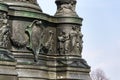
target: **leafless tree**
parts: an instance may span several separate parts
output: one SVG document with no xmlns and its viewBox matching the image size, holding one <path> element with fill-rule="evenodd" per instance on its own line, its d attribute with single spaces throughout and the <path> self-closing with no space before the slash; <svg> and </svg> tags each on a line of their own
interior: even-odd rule
<svg viewBox="0 0 120 80">
<path fill-rule="evenodd" d="M 103 70 L 99 69 L 97 69 L 91 72 L 91 76 L 92 80 L 109 80 L 106 76 Z"/>
</svg>

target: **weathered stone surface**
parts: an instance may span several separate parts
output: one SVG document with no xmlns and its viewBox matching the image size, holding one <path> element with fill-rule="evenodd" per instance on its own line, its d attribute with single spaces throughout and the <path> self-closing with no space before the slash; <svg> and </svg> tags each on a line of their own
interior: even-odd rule
<svg viewBox="0 0 120 80">
<path fill-rule="evenodd" d="M 0 80 L 17 80 L 17 72 L 15 68 L 16 64 L 16 62 L 12 62 L 4 61 L 0 61 Z"/>
<path fill-rule="evenodd" d="M 51 16 L 47 14 L 43 13 L 40 7 L 37 3 L 37 0 L 1 0 L 0 5 L 0 80 L 91 80 L 90 75 L 89 77 L 90 67 L 87 63 L 82 57 L 83 39 L 82 41 L 83 35 L 81 32 L 82 21 L 83 19 L 78 16 L 75 10 L 76 2 L 78 1 L 74 0 L 56 0 L 57 10 L 55 16 Z"/>
</svg>

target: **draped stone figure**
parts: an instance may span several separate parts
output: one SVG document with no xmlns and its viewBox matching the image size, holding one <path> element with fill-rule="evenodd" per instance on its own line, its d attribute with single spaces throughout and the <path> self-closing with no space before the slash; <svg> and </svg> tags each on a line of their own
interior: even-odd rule
<svg viewBox="0 0 120 80">
<path fill-rule="evenodd" d="M 82 47 L 83 40 L 82 42 L 82 39 L 83 35 L 82 34 L 79 27 L 75 26 L 72 26 L 72 30 L 70 32 L 70 38 L 71 44 L 70 42 L 71 46 L 71 52 L 72 54 L 81 55 L 83 45 Z"/>
<path fill-rule="evenodd" d="M 10 32 L 9 24 L 8 23 L 7 14 L 5 12 L 3 15 L 2 21 L 2 25 L 0 29 L 0 45 L 1 47 L 5 47 L 5 49 L 8 45 L 9 36 L 8 36 Z"/>
<path fill-rule="evenodd" d="M 65 54 L 65 47 L 64 49 L 65 45 L 64 47 L 65 41 L 65 32 L 62 31 L 61 33 L 60 31 L 60 35 L 58 37 L 59 46 L 58 49 L 59 49 L 59 53 L 60 55 Z"/>
<path fill-rule="evenodd" d="M 65 46 L 64 44 L 65 48 L 64 46 L 65 50 L 65 54 L 69 54 L 70 50 L 70 36 L 67 32 L 65 35 Z"/>
<path fill-rule="evenodd" d="M 71 43 L 72 49 L 70 50 L 73 50 L 76 45 L 77 38 L 77 34 L 78 34 L 76 30 L 76 27 L 74 26 L 72 26 L 72 29 L 69 34 L 70 36 Z"/>
<path fill-rule="evenodd" d="M 81 56 L 81 54 L 83 46 L 82 47 L 83 42 L 82 38 L 83 36 L 81 32 L 80 27 L 76 26 L 71 26 L 71 30 L 68 32 L 61 31 L 58 37 L 59 47 L 59 54 L 75 55 Z"/>
<path fill-rule="evenodd" d="M 61 34 L 58 36 L 59 48 L 59 53 L 62 54 L 68 54 L 70 51 L 70 39 L 69 34 L 68 34 L 63 31 L 59 33 Z"/>
</svg>

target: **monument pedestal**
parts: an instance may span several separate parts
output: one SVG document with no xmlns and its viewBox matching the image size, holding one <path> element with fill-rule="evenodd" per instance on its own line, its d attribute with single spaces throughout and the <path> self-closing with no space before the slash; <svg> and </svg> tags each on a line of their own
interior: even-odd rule
<svg viewBox="0 0 120 80">
<path fill-rule="evenodd" d="M 51 65 L 53 64 L 49 65 L 51 64 L 48 65 L 52 67 L 50 68 L 54 68 L 56 75 L 56 76 L 55 80 L 91 80 L 90 75 L 89 77 L 90 68 L 84 60 L 79 58 L 76 59 L 76 57 L 71 56 L 73 57 L 68 57 L 67 59 L 63 59 L 66 57 L 63 56 L 61 57 L 56 57 L 56 63 L 55 64 L 57 65 Z"/>
<path fill-rule="evenodd" d="M 56 56 L 48 56 L 48 60 L 47 63 L 48 63 L 47 65 L 49 70 L 49 74 L 50 80 L 91 80 L 90 75 L 89 77 L 90 68 L 87 64 L 85 60 L 80 58 L 81 57 L 77 57 L 73 56 L 75 57 L 71 56 L 67 56 L 65 59 L 65 56 L 58 56 L 60 57 Z"/>
<path fill-rule="evenodd" d="M 69 62 L 67 65 L 61 66 L 57 66 L 60 68 L 57 68 L 57 79 L 60 80 L 91 80 L 90 75 L 89 77 L 90 68 L 87 66 L 83 64 L 77 63 L 76 64 L 72 63 L 70 64 Z M 82 65 L 86 66 L 87 67 L 83 67 Z"/>
<path fill-rule="evenodd" d="M 82 21 L 83 19 L 78 16 L 75 10 L 76 2 L 76 0 L 56 0 L 57 8 L 56 14 L 53 16 L 47 15 L 49 14 L 44 14 L 41 9 L 38 5 L 36 0 L 1 0 L 0 5 L 0 80 L 91 80 L 90 75 L 89 77 L 90 67 L 84 59 L 82 59 L 82 54 L 83 43 L 82 38 L 83 36 L 81 32 Z"/>
</svg>

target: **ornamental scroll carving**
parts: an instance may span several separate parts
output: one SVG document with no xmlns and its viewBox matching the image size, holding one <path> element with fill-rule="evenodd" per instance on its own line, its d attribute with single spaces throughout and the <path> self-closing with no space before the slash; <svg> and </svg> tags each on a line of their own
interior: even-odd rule
<svg viewBox="0 0 120 80">
<path fill-rule="evenodd" d="M 30 24 L 32 25 L 27 26 L 25 31 L 29 38 L 29 42 L 27 46 L 27 48 L 33 52 L 34 57 L 34 61 L 37 62 L 39 61 L 39 54 L 47 55 L 48 54 L 54 54 L 55 53 L 54 46 L 54 31 L 50 30 L 46 30 L 46 28 L 43 24 L 42 21 L 36 20 L 35 20 Z"/>
<path fill-rule="evenodd" d="M 33 51 L 34 58 L 35 62 L 38 62 L 39 54 L 40 52 L 42 54 L 43 53 L 43 49 L 42 49 L 44 45 L 43 42 L 45 36 L 44 33 L 45 30 L 43 26 L 41 21 L 35 20 L 34 20 L 31 25 L 27 26 L 26 31 L 27 35 L 28 33 L 29 39 L 29 43 L 27 47 L 29 49 Z"/>
</svg>

